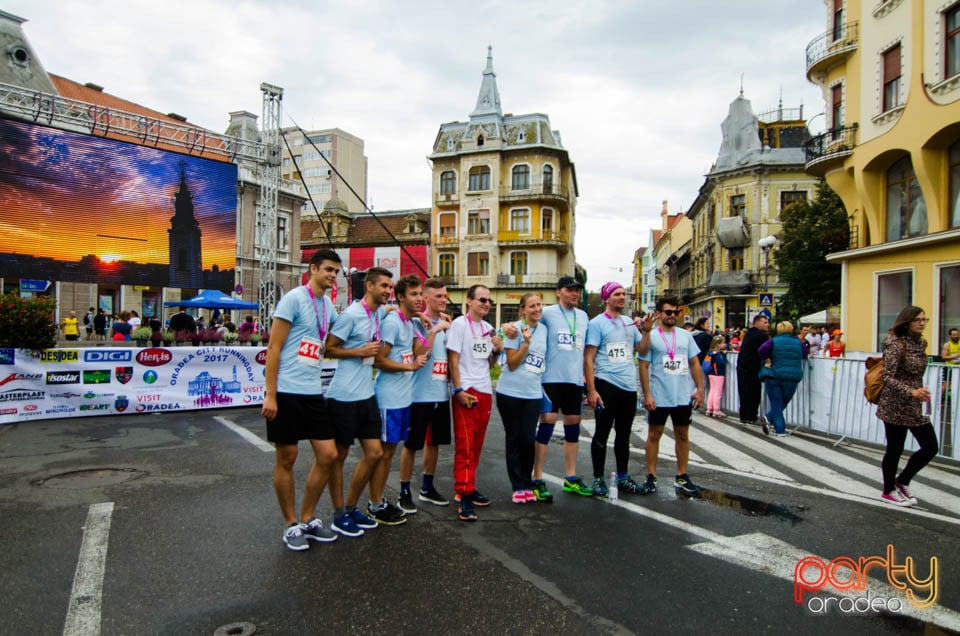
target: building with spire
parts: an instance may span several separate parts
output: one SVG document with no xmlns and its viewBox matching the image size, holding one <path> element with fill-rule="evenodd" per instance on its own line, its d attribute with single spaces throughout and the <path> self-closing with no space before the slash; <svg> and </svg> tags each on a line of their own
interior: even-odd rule
<svg viewBox="0 0 960 636">
<path fill-rule="evenodd" d="M 515 318 L 520 297 L 531 290 L 542 294 L 546 303 L 554 301 L 557 278 L 568 274 L 584 281 L 585 275 L 576 264 L 574 252 L 576 199 L 578 195 L 575 169 L 557 131 L 552 130 L 548 116 L 540 113 L 520 115 L 503 114 L 490 47 L 476 103 L 468 121 L 441 124 L 429 157 L 433 170 L 433 201 L 431 231 L 431 272 L 446 279 L 452 303 L 462 303 L 471 284 L 488 285 L 496 305 L 496 322 Z"/>
<path fill-rule="evenodd" d="M 722 140 L 717 158 L 686 215 L 693 229 L 689 258 L 689 276 L 680 282 L 679 295 L 693 321 L 707 315 L 715 327 L 740 327 L 748 325 L 753 316 L 764 307 L 773 312 L 773 306 L 761 307 L 760 293 L 770 294 L 773 301 L 788 288 L 778 280 L 771 247 L 763 248 L 760 240 L 780 235 L 783 216 L 791 205 L 811 199 L 815 192 L 817 179 L 805 173 L 803 144 L 810 138 L 801 108 L 784 108 L 781 103 L 775 110 L 755 115 L 750 102 L 741 92 L 733 101 L 721 126 Z"/>
<path fill-rule="evenodd" d="M 186 182 L 185 163 L 180 161 L 180 184 L 174 200 L 175 215 L 170 220 L 171 226 L 168 230 L 168 253 L 170 273 L 170 285 L 174 287 L 184 287 L 199 288 L 203 286 L 201 231 L 194 213 L 193 199 Z"/>
</svg>

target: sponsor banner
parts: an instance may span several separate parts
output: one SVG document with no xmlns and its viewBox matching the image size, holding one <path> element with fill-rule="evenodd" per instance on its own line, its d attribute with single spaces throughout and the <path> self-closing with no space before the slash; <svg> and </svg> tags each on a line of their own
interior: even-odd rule
<svg viewBox="0 0 960 636">
<path fill-rule="evenodd" d="M 0 350 L 0 364 L 7 364 L 0 373 L 0 424 L 19 422 L 26 418 L 35 419 L 149 413 L 258 405 L 262 403 L 265 389 L 266 348 L 211 346 L 207 347 L 180 347 L 49 349 L 36 354 L 21 350 Z M 325 359 L 322 374 L 322 389 L 325 393 L 336 366 L 335 361 Z"/>
</svg>

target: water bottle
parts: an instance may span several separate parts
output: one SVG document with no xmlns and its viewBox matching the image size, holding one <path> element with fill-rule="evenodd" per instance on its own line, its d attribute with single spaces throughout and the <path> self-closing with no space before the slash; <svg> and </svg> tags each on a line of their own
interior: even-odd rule
<svg viewBox="0 0 960 636">
<path fill-rule="evenodd" d="M 616 501 L 618 498 L 618 480 L 616 471 L 612 471 L 610 475 L 610 480 L 608 486 L 608 501 Z"/>
</svg>

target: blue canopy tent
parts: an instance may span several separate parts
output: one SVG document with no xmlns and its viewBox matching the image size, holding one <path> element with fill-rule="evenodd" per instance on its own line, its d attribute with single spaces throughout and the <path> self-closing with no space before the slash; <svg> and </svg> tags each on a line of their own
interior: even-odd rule
<svg viewBox="0 0 960 636">
<path fill-rule="evenodd" d="M 200 308 L 229 310 L 256 309 L 260 308 L 258 303 L 234 298 L 218 290 L 204 290 L 196 297 L 186 300 L 165 302 L 164 307 L 171 307 Z"/>
</svg>

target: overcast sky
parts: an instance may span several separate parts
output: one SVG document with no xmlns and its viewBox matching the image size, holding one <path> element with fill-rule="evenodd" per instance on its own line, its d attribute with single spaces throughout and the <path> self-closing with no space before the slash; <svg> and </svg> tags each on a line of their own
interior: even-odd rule
<svg viewBox="0 0 960 636">
<path fill-rule="evenodd" d="M 431 206 L 431 170 L 427 160 L 440 123 L 467 120 L 475 103 L 490 44 L 504 113 L 545 113 L 561 136 L 578 174 L 576 257 L 588 272 L 590 290 L 611 279 L 629 283 L 634 249 L 647 245 L 649 228 L 659 228 L 661 201 L 667 199 L 672 213 L 689 208 L 722 142 L 720 125 L 741 86 L 757 113 L 775 108 L 782 93 L 785 107 L 803 106 L 808 120 L 824 110 L 820 90 L 805 80 L 805 45 L 826 29 L 825 8 L 819 0 L 736 0 L 530 1 L 350 1 L 126 0 L 4 0 L 1 8 L 28 20 L 23 29 L 47 71 L 78 81 L 103 85 L 105 91 L 163 112 L 177 112 L 198 125 L 223 132 L 231 110 L 262 111 L 259 84 L 264 81 L 284 87 L 284 126 L 295 122 L 305 128 L 339 127 L 364 139 L 369 162 L 368 195 L 375 211 Z M 809 122 L 814 133 L 823 129 L 824 116 Z"/>
</svg>

